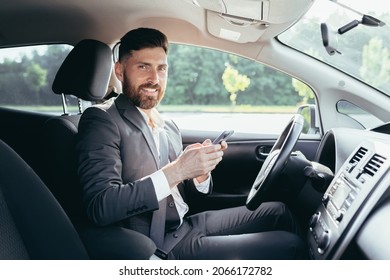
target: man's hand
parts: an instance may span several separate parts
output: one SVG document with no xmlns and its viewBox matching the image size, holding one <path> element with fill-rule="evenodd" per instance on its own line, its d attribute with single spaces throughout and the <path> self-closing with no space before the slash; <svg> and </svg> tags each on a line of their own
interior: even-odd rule
<svg viewBox="0 0 390 280">
<path fill-rule="evenodd" d="M 169 164 L 162 169 L 171 187 L 176 185 L 186 179 L 197 178 L 198 182 L 202 182 L 207 179 L 210 173 L 222 159 L 223 154 L 223 150 L 227 149 L 227 143 L 224 141 L 220 144 L 213 145 L 209 139 L 208 139 L 201 143 L 197 143 L 188 145 L 180 156 L 173 162 Z"/>
<path fill-rule="evenodd" d="M 201 183 L 208 179 L 210 173 L 209 173 L 196 177 L 197 182 L 200 183 Z M 212 145 L 212 141 L 210 139 L 206 139 L 202 144 L 203 146 L 207 146 Z M 224 140 L 220 145 L 222 151 L 227 149 L 227 144 Z"/>
</svg>

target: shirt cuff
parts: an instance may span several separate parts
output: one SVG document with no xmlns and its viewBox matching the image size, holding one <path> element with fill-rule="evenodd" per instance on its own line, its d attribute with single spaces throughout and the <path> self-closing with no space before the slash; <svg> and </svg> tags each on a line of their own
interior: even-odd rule
<svg viewBox="0 0 390 280">
<path fill-rule="evenodd" d="M 208 177 L 205 181 L 204 181 L 201 183 L 200 184 L 196 178 L 193 179 L 193 181 L 195 186 L 199 192 L 206 194 L 210 191 L 209 190 L 211 178 L 210 173 Z"/>
<path fill-rule="evenodd" d="M 151 180 L 152 180 L 155 191 L 156 192 L 157 200 L 160 201 L 169 196 L 170 194 L 171 196 L 171 191 L 169 185 L 169 184 L 162 170 L 159 170 L 151 175 L 150 176 Z"/>
</svg>

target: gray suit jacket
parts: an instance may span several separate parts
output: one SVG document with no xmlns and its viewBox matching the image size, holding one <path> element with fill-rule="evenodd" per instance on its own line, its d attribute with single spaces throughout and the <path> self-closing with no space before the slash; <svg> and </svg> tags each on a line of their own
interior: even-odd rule
<svg viewBox="0 0 390 280">
<path fill-rule="evenodd" d="M 150 228 L 152 213 L 159 207 L 152 181 L 149 176 L 159 169 L 158 152 L 150 130 L 141 114 L 138 110 L 125 95 L 121 94 L 116 98 L 112 98 L 105 103 L 88 108 L 82 115 L 79 125 L 78 141 L 76 147 L 79 159 L 79 176 L 87 213 L 90 219 L 95 223 L 99 225 L 117 224 L 140 232 L 150 237 Z M 171 153 L 175 158 L 182 152 L 182 140 L 179 130 L 173 122 L 166 121 L 165 129 L 171 149 Z M 185 200 L 187 191 L 201 196 L 193 185 L 193 180 L 188 180 L 179 188 Z"/>
</svg>

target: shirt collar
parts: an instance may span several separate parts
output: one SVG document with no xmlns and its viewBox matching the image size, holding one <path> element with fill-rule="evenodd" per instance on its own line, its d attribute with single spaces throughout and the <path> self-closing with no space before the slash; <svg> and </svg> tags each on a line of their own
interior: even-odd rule
<svg viewBox="0 0 390 280">
<path fill-rule="evenodd" d="M 154 124 L 156 129 L 161 130 L 162 130 L 165 124 L 164 120 L 161 115 L 156 108 L 152 108 L 150 114 L 150 118 L 153 123 Z M 138 109 L 145 120 L 146 123 L 149 124 L 149 117 L 143 110 L 138 107 L 135 107 Z"/>
</svg>

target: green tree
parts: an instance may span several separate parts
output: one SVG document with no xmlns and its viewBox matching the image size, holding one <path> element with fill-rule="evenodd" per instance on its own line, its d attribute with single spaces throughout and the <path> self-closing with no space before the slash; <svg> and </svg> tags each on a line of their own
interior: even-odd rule
<svg viewBox="0 0 390 280">
<path fill-rule="evenodd" d="M 34 51 L 22 54 L 18 57 L 14 59 L 7 58 L 0 62 L 0 91 L 9 93 L 11 94 L 4 94 L 0 96 L 0 103 L 6 105 L 57 105 L 61 104 L 60 98 L 52 93 L 51 86 L 58 69 L 61 64 L 72 47 L 61 45 L 50 45 L 42 52 Z"/>
<path fill-rule="evenodd" d="M 202 104 L 200 105 L 229 103 L 220 84 L 216 83 L 220 78 L 223 72 L 225 63 L 228 55 L 224 53 L 203 48 L 199 48 L 183 45 L 171 44 L 169 52 L 169 80 L 167 89 L 167 93 L 163 101 L 164 104 Z"/>
<path fill-rule="evenodd" d="M 379 87 L 384 84 L 388 83 L 390 79 L 390 57 L 389 50 L 383 45 L 383 41 L 378 38 L 372 38 L 367 45 L 364 46 L 362 56 L 362 64 L 360 68 L 360 73 L 361 77 L 373 85 Z"/>
<path fill-rule="evenodd" d="M 255 105 L 295 105 L 302 102 L 302 97 L 298 95 L 291 82 L 291 77 L 268 67 L 246 58 L 214 50 L 184 45 L 171 44 L 169 52 L 169 78 L 167 92 L 161 104 L 172 105 L 190 104 L 203 105 L 226 105 L 231 104 L 230 95 L 227 95 L 221 78 L 228 64 L 240 73 L 246 76 L 250 79 L 250 84 L 245 90 L 245 94 L 237 94 L 235 101 L 237 105 L 246 105 L 250 106 Z"/>
<path fill-rule="evenodd" d="M 61 104 L 61 100 L 59 96 L 53 94 L 52 89 L 52 85 L 58 70 L 67 55 L 71 50 L 73 46 L 63 45 L 58 45 L 54 44 L 52 45 L 48 45 L 44 55 L 37 52 L 34 52 L 31 58 L 32 62 L 38 64 L 47 71 L 46 79 L 46 83 L 41 88 L 39 94 L 41 96 L 45 96 L 40 100 L 40 104 L 47 105 L 57 105 Z"/>
<path fill-rule="evenodd" d="M 33 89 L 38 91 L 42 86 L 46 85 L 47 81 L 46 82 L 47 70 L 43 69 L 39 64 L 35 63 L 31 63 L 26 69 L 26 71 L 24 75 L 24 77 Z"/>
<path fill-rule="evenodd" d="M 302 104 L 313 103 L 314 98 L 314 94 L 310 87 L 307 86 L 307 85 L 296 79 L 292 78 L 292 84 L 296 92 L 298 92 L 298 95 L 302 97 Z"/>
<path fill-rule="evenodd" d="M 25 72 L 23 76 L 24 76 L 25 82 L 29 85 L 30 89 L 30 93 L 36 95 L 34 96 L 30 96 L 30 100 L 35 100 L 36 104 L 40 104 L 40 92 L 41 88 L 47 84 L 46 75 L 47 77 L 47 70 L 43 69 L 39 64 L 35 63 L 30 63 L 27 67 Z"/>
<path fill-rule="evenodd" d="M 240 91 L 245 91 L 250 84 L 250 79 L 245 75 L 240 74 L 237 70 L 233 68 L 229 65 L 227 65 L 224 72 L 222 76 L 223 84 L 228 93 L 229 91 L 231 104 L 234 106 L 236 105 L 237 93 Z"/>
</svg>

